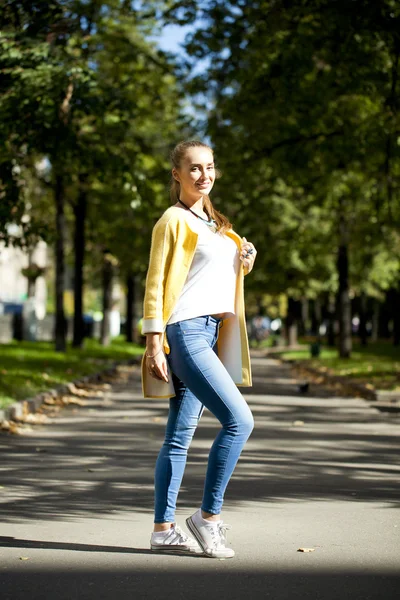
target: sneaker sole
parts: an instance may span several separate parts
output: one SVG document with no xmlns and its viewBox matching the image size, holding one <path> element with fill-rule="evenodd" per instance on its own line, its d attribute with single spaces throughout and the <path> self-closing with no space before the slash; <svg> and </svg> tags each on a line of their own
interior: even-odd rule
<svg viewBox="0 0 400 600">
<path fill-rule="evenodd" d="M 150 548 L 153 552 L 170 554 L 174 553 L 183 554 L 195 554 L 200 555 L 204 553 L 202 549 L 196 550 L 192 550 L 186 547 L 180 547 L 172 545 L 151 545 Z"/>
<path fill-rule="evenodd" d="M 199 544 L 203 551 L 206 556 L 212 558 L 222 559 L 226 559 L 233 558 L 235 554 L 226 556 L 216 556 L 207 552 L 207 547 L 205 547 L 204 541 L 201 535 L 191 517 L 186 518 L 186 523 L 188 528 Z"/>
</svg>

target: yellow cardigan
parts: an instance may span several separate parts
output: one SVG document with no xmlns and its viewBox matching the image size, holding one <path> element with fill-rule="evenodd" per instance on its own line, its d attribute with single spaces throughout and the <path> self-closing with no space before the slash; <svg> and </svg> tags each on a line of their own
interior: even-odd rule
<svg viewBox="0 0 400 600">
<path fill-rule="evenodd" d="M 149 265 L 147 274 L 143 310 L 142 333 L 156 332 L 165 333 L 166 326 L 185 283 L 196 248 L 198 235 L 191 228 L 182 209 L 171 206 L 163 214 L 153 227 Z M 241 262 L 236 284 L 235 315 L 224 320 L 219 332 L 217 344 L 218 355 L 237 386 L 251 386 L 252 382 L 249 349 L 245 317 L 244 290 L 243 280 L 248 271 Z M 142 377 L 142 389 L 144 398 L 169 398 L 175 395 L 170 371 L 168 383 L 154 378 L 149 375 L 145 366 L 145 357 L 143 354 L 141 371 Z M 242 242 L 241 237 L 231 229 L 224 233 L 235 241 L 240 252 Z M 170 353 L 167 336 L 163 334 L 163 344 L 165 355 Z"/>
</svg>

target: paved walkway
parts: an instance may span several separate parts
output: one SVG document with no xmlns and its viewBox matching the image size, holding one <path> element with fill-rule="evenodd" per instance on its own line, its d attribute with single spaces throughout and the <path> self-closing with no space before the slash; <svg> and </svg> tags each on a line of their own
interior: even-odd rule
<svg viewBox="0 0 400 600">
<path fill-rule="evenodd" d="M 182 600 L 214 599 L 331 600 L 393 600 L 400 597 L 400 524 L 399 445 L 400 416 L 380 413 L 362 399 L 332 397 L 329 392 L 311 387 L 309 394 L 301 394 L 287 367 L 272 359 L 253 358 L 254 387 L 242 389 L 255 415 L 256 425 L 229 486 L 223 516 L 232 526 L 229 538 L 238 555 L 232 560 L 221 561 L 198 557 L 153 555 L 148 549 L 152 518 L 152 482 L 154 462 L 162 440 L 168 403 L 141 398 L 138 367 L 131 368 L 128 380 L 115 383 L 105 397 L 88 399 L 85 406 L 62 409 L 49 425 L 37 426 L 27 436 L 0 435 L 0 590 L 2 600 L 81 600 L 163 598 Z M 218 427 L 209 413 L 205 413 L 192 445 L 179 503 L 178 520 L 181 524 L 200 502 L 207 453 Z M 300 547 L 315 548 L 311 553 L 297 552 Z"/>
</svg>

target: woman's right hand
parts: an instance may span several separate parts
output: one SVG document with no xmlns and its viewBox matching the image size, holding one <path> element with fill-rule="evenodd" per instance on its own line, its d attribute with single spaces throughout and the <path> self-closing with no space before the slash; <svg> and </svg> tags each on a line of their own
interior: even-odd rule
<svg viewBox="0 0 400 600">
<path fill-rule="evenodd" d="M 161 351 L 153 358 L 149 358 L 146 354 L 146 365 L 149 373 L 153 378 L 159 379 L 168 383 L 169 379 L 168 378 L 167 364 L 167 360 L 163 351 Z"/>
<path fill-rule="evenodd" d="M 159 332 L 150 332 L 146 334 L 146 366 L 149 373 L 152 377 L 168 382 L 167 360 L 163 350 L 163 335 Z"/>
</svg>

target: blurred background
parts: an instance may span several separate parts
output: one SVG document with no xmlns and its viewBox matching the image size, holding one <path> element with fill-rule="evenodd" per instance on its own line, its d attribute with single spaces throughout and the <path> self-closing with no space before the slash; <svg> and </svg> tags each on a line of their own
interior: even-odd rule
<svg viewBox="0 0 400 600">
<path fill-rule="evenodd" d="M 400 4 L 395 0 L 338 0 L 180 1 L 3 0 L 0 9 L 0 316 L 0 395 L 5 403 L 63 380 L 65 376 L 97 368 L 100 361 L 122 358 L 141 352 L 140 321 L 152 226 L 169 204 L 170 150 L 180 140 L 197 138 L 211 143 L 222 176 L 211 195 L 215 206 L 229 217 L 236 231 L 254 243 L 258 251 L 256 266 L 246 281 L 246 302 L 250 343 L 254 347 L 297 352 L 297 356 L 322 361 L 333 369 L 348 371 L 373 385 L 394 389 L 400 388 L 400 82 Z"/>
</svg>

